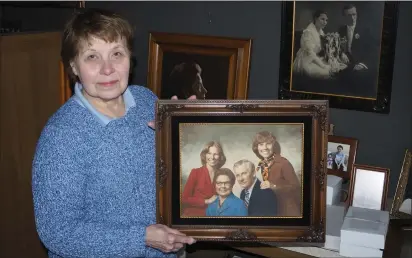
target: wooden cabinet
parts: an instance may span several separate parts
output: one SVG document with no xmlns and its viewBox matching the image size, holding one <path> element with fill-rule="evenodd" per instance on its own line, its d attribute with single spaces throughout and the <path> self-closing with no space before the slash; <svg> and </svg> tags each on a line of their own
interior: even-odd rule
<svg viewBox="0 0 412 258">
<path fill-rule="evenodd" d="M 32 197 L 31 178 L 32 161 L 36 144 L 42 129 L 50 116 L 71 96 L 71 91 L 60 60 L 61 32 L 18 34 L 4 36 L 0 36 L 0 169 L 0 257 L 14 258 L 29 257 L 43 258 L 48 256 L 38 237 L 35 227 Z"/>
</svg>

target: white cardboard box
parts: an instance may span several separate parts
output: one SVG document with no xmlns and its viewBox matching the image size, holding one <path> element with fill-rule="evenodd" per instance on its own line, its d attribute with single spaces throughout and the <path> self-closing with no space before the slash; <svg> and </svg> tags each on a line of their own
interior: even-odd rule
<svg viewBox="0 0 412 258">
<path fill-rule="evenodd" d="M 327 175 L 327 200 L 326 204 L 329 205 L 335 205 L 340 203 L 340 194 L 342 186 L 342 178 L 334 175 Z"/>
<path fill-rule="evenodd" d="M 359 257 L 378 258 L 383 256 L 383 251 L 379 249 L 365 247 L 347 244 L 342 242 L 340 244 L 340 249 L 339 253 L 341 256 L 348 257 Z"/>
<path fill-rule="evenodd" d="M 379 249 L 384 249 L 386 236 L 388 228 L 388 224 L 380 222 L 373 221 L 360 219 L 349 217 L 345 217 L 344 222 L 341 229 L 341 243 L 358 246 Z"/>
<path fill-rule="evenodd" d="M 364 208 L 351 206 L 350 208 L 349 206 L 346 216 L 348 218 L 353 218 L 372 221 L 379 222 L 386 224 L 389 224 L 389 220 L 390 216 L 388 211 Z"/>
<path fill-rule="evenodd" d="M 326 232 L 325 243 L 324 248 L 331 250 L 339 251 L 340 247 L 341 228 L 343 224 L 345 216 L 346 208 L 345 204 L 343 203 L 337 205 L 327 205 L 326 210 Z"/>
</svg>

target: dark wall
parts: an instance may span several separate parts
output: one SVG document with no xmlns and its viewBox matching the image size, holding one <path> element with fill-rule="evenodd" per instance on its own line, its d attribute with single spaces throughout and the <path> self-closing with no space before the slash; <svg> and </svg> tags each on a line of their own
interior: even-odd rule
<svg viewBox="0 0 412 258">
<path fill-rule="evenodd" d="M 149 31 L 173 32 L 235 37 L 247 37 L 253 39 L 249 86 L 249 99 L 277 99 L 278 91 L 278 86 L 281 16 L 281 2 L 86 2 L 86 7 L 106 8 L 117 11 L 130 20 L 136 27 L 136 34 L 135 53 L 138 58 L 138 65 L 133 79 L 133 83 L 145 85 L 147 76 L 148 36 Z M 386 115 L 337 109 L 330 109 L 330 122 L 336 125 L 335 134 L 340 136 L 353 137 L 359 139 L 357 163 L 391 168 L 389 196 L 393 196 L 402 164 L 405 148 L 412 148 L 412 88 L 411 84 L 412 76 L 412 35 L 411 31 L 412 17 L 412 2 L 401 2 L 400 8 L 397 43 L 394 68 L 391 113 Z M 26 18 L 25 25 L 33 27 L 37 23 L 41 25 L 44 30 L 60 28 L 69 13 L 60 11 L 52 13 L 43 11 L 41 17 L 49 17 L 53 22 L 47 22 L 42 19 Z"/>
<path fill-rule="evenodd" d="M 46 31 L 55 31 L 60 30 L 63 28 L 66 21 L 70 16 L 74 10 L 74 8 L 64 8 L 42 7 L 26 7 L 12 6 L 4 4 L 0 1 L 0 9 L 2 12 L 2 18 L 9 21 L 18 21 L 22 27 L 21 31 L 25 32 Z"/>
</svg>

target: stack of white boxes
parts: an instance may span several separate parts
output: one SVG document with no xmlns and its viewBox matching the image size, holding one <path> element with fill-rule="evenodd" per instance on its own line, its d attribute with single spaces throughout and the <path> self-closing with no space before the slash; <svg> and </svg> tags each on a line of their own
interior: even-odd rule
<svg viewBox="0 0 412 258">
<path fill-rule="evenodd" d="M 327 196 L 326 219 L 326 234 L 324 248 L 330 250 L 339 251 L 340 246 L 340 242 L 341 228 L 344 220 L 346 209 L 345 204 L 340 203 L 340 196 L 342 185 L 342 178 L 334 175 L 327 175 Z"/>
<path fill-rule="evenodd" d="M 389 212 L 387 211 L 378 210 L 355 207 L 349 207 L 341 229 L 341 234 L 339 254 L 346 257 L 382 257 L 389 221 Z"/>
</svg>

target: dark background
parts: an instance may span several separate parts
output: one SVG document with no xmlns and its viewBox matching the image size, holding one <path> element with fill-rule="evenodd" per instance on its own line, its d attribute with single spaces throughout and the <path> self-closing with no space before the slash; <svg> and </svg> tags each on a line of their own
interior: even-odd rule
<svg viewBox="0 0 412 258">
<path fill-rule="evenodd" d="M 229 56 L 217 56 L 203 55 L 189 54 L 173 52 L 163 52 L 162 81 L 162 95 L 165 86 L 163 82 L 168 78 L 174 66 L 179 64 L 183 62 L 196 62 L 201 67 L 202 71 L 201 75 L 203 82 L 203 84 L 207 91 L 206 99 L 227 99 L 227 92 L 229 68 Z M 172 97 L 171 95 L 166 98 Z"/>
<path fill-rule="evenodd" d="M 278 93 L 279 61 L 281 34 L 281 13 L 282 2 L 143 2 L 86 2 L 86 7 L 106 8 L 117 11 L 131 21 L 136 27 L 136 34 L 135 53 L 139 61 L 132 82 L 138 84 L 145 85 L 147 80 L 148 36 L 150 31 L 199 34 L 233 37 L 252 38 L 251 64 L 248 95 L 248 99 L 277 99 Z M 412 2 L 400 2 L 399 17 L 393 78 L 391 111 L 390 115 L 339 109 L 330 109 L 330 122 L 335 124 L 335 135 L 358 138 L 359 142 L 356 163 L 391 168 L 389 190 L 388 195 L 392 197 L 395 191 L 406 148 L 412 148 L 412 83 L 412 14 Z M 2 6 L 0 10 L 1 17 L 13 20 L 20 20 L 23 30 L 36 31 L 60 30 L 72 11 L 71 9 L 39 8 L 35 11 L 25 8 Z"/>
</svg>

